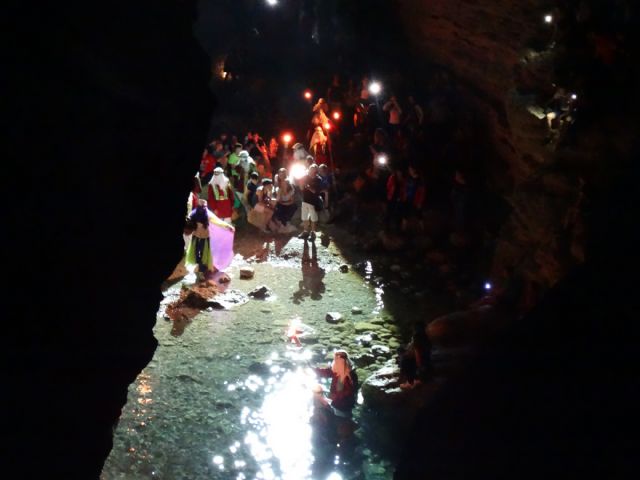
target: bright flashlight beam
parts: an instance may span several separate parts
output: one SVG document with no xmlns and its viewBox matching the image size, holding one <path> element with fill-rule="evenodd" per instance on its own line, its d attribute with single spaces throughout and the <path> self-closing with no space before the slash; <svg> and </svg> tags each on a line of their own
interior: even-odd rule
<svg viewBox="0 0 640 480">
<path fill-rule="evenodd" d="M 287 133 L 285 133 L 282 137 L 283 141 L 287 144 L 291 142 L 293 138 L 291 134 Z"/>
<path fill-rule="evenodd" d="M 291 175 L 294 179 L 298 180 L 302 178 L 306 175 L 306 166 L 301 163 L 297 163 L 292 166 L 290 171 Z"/>
<path fill-rule="evenodd" d="M 327 121 L 324 125 L 325 130 L 327 130 L 327 131 L 331 129 L 331 124 L 328 122 Z"/>
<path fill-rule="evenodd" d="M 266 3 L 270 6 L 276 6 L 278 4 L 278 0 L 266 0 Z"/>
<path fill-rule="evenodd" d="M 578 98 L 577 95 L 578 94 L 572 94 L 571 97 L 572 100 L 576 100 Z"/>
<path fill-rule="evenodd" d="M 341 116 L 340 112 L 337 111 L 333 113 L 333 117 L 335 120 L 339 120 L 341 117 Z"/>
<path fill-rule="evenodd" d="M 374 95 L 376 95 L 380 93 L 382 89 L 382 87 L 380 83 L 374 81 L 369 84 L 369 92 Z"/>
<path fill-rule="evenodd" d="M 306 90 L 303 95 L 305 99 L 310 100 L 312 98 L 312 94 L 311 91 L 307 90 Z"/>
<path fill-rule="evenodd" d="M 548 24 L 552 23 L 553 19 L 552 15 L 548 14 L 544 16 L 544 19 L 545 23 L 549 23 Z"/>
<path fill-rule="evenodd" d="M 377 158 L 377 162 L 381 165 L 386 165 L 388 161 L 388 159 L 386 155 L 379 155 Z"/>
</svg>

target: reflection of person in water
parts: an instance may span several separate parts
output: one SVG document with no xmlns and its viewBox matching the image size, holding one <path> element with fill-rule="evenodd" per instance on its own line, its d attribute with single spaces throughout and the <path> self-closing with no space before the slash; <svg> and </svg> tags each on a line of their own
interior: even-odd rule
<svg viewBox="0 0 640 480">
<path fill-rule="evenodd" d="M 325 273 L 324 269 L 318 266 L 317 251 L 316 245 L 312 242 L 311 246 L 312 252 L 310 258 L 309 253 L 309 245 L 306 241 L 304 244 L 302 259 L 302 273 L 303 277 L 299 284 L 299 290 L 293 294 L 293 302 L 298 304 L 303 297 L 308 296 L 314 300 L 322 299 L 322 295 L 325 291 L 325 286 L 323 280 Z"/>
</svg>

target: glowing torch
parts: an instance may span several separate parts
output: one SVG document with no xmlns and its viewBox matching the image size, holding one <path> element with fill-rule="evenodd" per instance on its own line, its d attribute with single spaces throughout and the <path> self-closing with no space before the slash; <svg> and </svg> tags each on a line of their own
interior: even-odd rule
<svg viewBox="0 0 640 480">
<path fill-rule="evenodd" d="M 337 121 L 341 119 L 341 113 L 338 111 L 334 111 L 332 115 L 333 119 Z"/>
<path fill-rule="evenodd" d="M 282 135 L 282 139 L 285 144 L 285 146 L 288 146 L 291 141 L 293 140 L 293 136 L 289 133 L 285 133 Z"/>
<path fill-rule="evenodd" d="M 304 98 L 307 100 L 311 100 L 312 98 L 312 92 L 309 90 L 305 90 L 303 94 Z"/>
</svg>

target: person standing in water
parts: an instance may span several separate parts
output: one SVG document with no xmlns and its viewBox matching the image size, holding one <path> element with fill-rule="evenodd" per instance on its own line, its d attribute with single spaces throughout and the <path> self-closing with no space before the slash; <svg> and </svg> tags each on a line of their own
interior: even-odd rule
<svg viewBox="0 0 640 480">
<path fill-rule="evenodd" d="M 329 394 L 325 397 L 320 386 L 314 388 L 316 405 L 328 409 L 336 416 L 350 419 L 352 410 L 356 404 L 358 384 L 358 378 L 353 365 L 346 351 L 342 350 L 337 350 L 334 354 L 334 358 L 330 367 L 324 368 L 315 368 L 314 371 L 318 376 L 326 378 L 331 378 L 331 384 Z"/>
</svg>

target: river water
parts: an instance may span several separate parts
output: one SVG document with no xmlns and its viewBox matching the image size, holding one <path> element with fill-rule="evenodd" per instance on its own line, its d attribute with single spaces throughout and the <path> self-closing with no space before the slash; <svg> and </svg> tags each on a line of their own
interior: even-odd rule
<svg viewBox="0 0 640 480">
<path fill-rule="evenodd" d="M 313 248 L 296 238 L 280 239 L 276 242 L 238 233 L 235 259 L 228 272 L 232 280 L 219 302 L 227 298 L 243 300 L 222 310 L 204 311 L 188 323 L 175 324 L 164 317 L 164 306 L 178 297 L 182 284 L 192 284 L 196 277 L 189 275 L 166 290 L 154 331 L 159 345 L 152 360 L 129 388 L 128 399 L 114 436 L 114 447 L 104 467 L 101 480 L 124 479 L 322 479 L 392 479 L 396 439 L 369 419 L 376 417 L 361 405 L 354 410 L 355 433 L 338 441 L 326 439 L 312 423 L 312 387 L 318 383 L 309 366 L 326 366 L 336 348 L 346 349 L 361 364 L 358 373 L 361 381 L 393 358 L 395 348 L 408 337 L 408 331 L 384 303 L 390 301 L 406 305 L 402 320 L 406 326 L 416 319 L 427 301 L 424 292 L 410 286 L 391 294 L 388 279 L 395 276 L 409 286 L 412 276 L 419 275 L 420 264 L 402 271 L 395 265 L 384 264 L 351 251 L 348 273 L 340 272 L 340 265 L 348 263 L 342 250 L 326 236 Z M 286 333 L 293 318 L 302 324 L 305 334 L 301 336 L 302 348 L 291 342 Z M 264 300 L 251 299 L 245 295 L 259 285 L 267 285 L 273 294 Z M 256 270 L 252 280 L 239 280 L 239 268 L 248 264 Z M 330 325 L 324 318 L 329 311 L 341 312 L 344 322 Z M 352 313 L 353 306 L 363 313 Z"/>
</svg>

